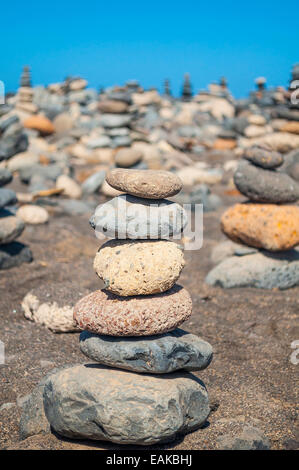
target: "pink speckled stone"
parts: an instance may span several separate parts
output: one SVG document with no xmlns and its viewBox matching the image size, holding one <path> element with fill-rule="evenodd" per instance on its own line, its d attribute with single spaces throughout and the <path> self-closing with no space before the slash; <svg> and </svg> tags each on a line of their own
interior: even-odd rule
<svg viewBox="0 0 299 470">
<path fill-rule="evenodd" d="M 182 286 L 176 285 L 166 292 L 159 294 L 143 296 L 125 297 L 121 297 L 104 290 L 98 290 L 82 298 L 74 307 L 74 319 L 80 329 L 87 330 L 101 335 L 122 336 L 146 336 L 164 333 L 173 330 L 190 317 L 192 312 L 192 301 L 188 292 Z"/>
</svg>

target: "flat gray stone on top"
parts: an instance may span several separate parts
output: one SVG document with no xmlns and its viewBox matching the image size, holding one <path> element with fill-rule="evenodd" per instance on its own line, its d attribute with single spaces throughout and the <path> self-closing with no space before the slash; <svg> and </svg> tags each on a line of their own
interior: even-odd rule
<svg viewBox="0 0 299 470">
<path fill-rule="evenodd" d="M 52 428 L 59 434 L 68 438 L 100 440 L 123 444 L 149 445 L 172 440 L 178 435 L 192 431 L 204 424 L 209 414 L 208 394 L 204 385 L 198 378 L 188 372 L 160 375 L 138 374 L 117 369 L 113 369 L 94 364 L 81 364 L 64 370 L 50 376 L 46 382 L 43 393 L 45 414 Z"/>
<path fill-rule="evenodd" d="M 80 349 L 87 357 L 100 363 L 109 366 L 138 372 L 161 373 L 161 374 L 183 369 L 190 371 L 201 370 L 207 367 L 211 363 L 213 351 L 211 345 L 197 336 L 178 328 L 175 330 L 165 334 L 155 336 L 122 338 L 94 334 L 84 330 L 80 335 Z"/>
</svg>

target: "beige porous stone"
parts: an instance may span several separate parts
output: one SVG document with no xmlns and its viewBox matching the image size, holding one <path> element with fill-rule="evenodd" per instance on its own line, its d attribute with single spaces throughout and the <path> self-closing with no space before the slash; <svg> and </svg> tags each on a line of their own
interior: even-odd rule
<svg viewBox="0 0 299 470">
<path fill-rule="evenodd" d="M 94 268 L 99 277 L 104 281 L 106 289 L 116 294 L 124 296 L 143 295 L 159 293 L 164 292 L 172 287 L 179 277 L 182 270 L 185 264 L 183 253 L 179 245 L 173 242 L 164 240 L 149 241 L 145 240 L 138 241 L 122 240 L 110 240 L 101 247 L 96 255 L 94 262 Z"/>
</svg>

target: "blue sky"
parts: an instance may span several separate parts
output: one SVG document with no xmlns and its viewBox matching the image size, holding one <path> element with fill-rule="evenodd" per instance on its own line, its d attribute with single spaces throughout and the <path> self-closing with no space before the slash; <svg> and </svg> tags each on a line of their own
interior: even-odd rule
<svg viewBox="0 0 299 470">
<path fill-rule="evenodd" d="M 180 90 L 183 74 L 189 71 L 195 92 L 206 87 L 209 82 L 217 80 L 222 74 L 227 77 L 231 90 L 237 97 L 246 96 L 253 87 L 254 78 L 261 75 L 267 77 L 269 86 L 286 85 L 289 79 L 292 64 L 299 61 L 299 11 L 298 2 L 265 1 L 237 2 L 223 0 L 214 2 L 153 0 L 149 2 L 135 1 L 62 1 L 53 0 L 46 2 L 33 0 L 1 3 L 1 41 L 0 80 L 5 81 L 6 91 L 17 89 L 22 65 L 29 64 L 32 68 L 32 78 L 35 85 L 60 81 L 68 75 L 81 75 L 89 81 L 90 86 L 96 87 L 120 84 L 129 79 L 138 79 L 144 87 L 155 86 L 159 88 L 166 77 L 170 79 L 173 92 L 177 94 Z"/>
</svg>

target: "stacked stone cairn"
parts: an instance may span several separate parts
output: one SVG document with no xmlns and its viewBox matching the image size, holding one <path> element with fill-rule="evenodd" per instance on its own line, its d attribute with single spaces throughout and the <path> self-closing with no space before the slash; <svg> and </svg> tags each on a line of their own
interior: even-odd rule
<svg viewBox="0 0 299 470">
<path fill-rule="evenodd" d="M 91 293 L 80 300 L 74 308 L 74 319 L 82 332 L 80 336 L 80 350 L 93 362 L 66 368 L 48 377 L 44 389 L 44 409 L 52 428 L 59 434 L 69 438 L 103 440 L 125 444 L 149 445 L 172 440 L 177 436 L 199 428 L 204 424 L 209 414 L 208 394 L 204 385 L 191 371 L 202 370 L 208 366 L 212 358 L 212 349 L 209 343 L 177 327 L 191 316 L 192 301 L 186 289 L 176 283 L 185 264 L 182 248 L 169 237 L 180 236 L 186 221 L 186 214 L 183 208 L 176 203 L 165 199 L 178 193 L 183 185 L 174 174 L 165 171 L 116 169 L 110 171 L 106 178 L 109 185 L 124 193 L 98 207 L 90 222 L 96 233 L 105 233 L 116 238 L 103 244 L 97 253 L 94 262 L 94 268 L 97 274 L 104 282 L 105 288 Z"/>
<path fill-rule="evenodd" d="M 19 265 L 24 262 L 30 262 L 32 259 L 32 253 L 28 247 L 15 241 L 22 233 L 25 227 L 24 222 L 19 218 L 15 216 L 13 211 L 14 205 L 17 201 L 16 193 L 13 190 L 2 187 L 11 182 L 12 178 L 13 178 L 11 172 L 5 168 L 0 168 L 0 269 L 7 269 Z"/>
<path fill-rule="evenodd" d="M 227 209 L 221 220 L 221 228 L 233 243 L 223 243 L 216 247 L 218 260 L 220 252 L 227 253 L 228 257 L 222 260 L 208 275 L 206 279 L 206 283 L 227 288 L 232 287 L 254 287 L 270 289 L 274 288 L 285 289 L 299 285 L 299 252 L 296 248 L 299 244 L 299 207 L 295 204 L 299 197 L 299 184 L 289 175 L 280 171 L 280 167 L 283 163 L 283 158 L 281 154 L 265 147 L 253 147 L 247 149 L 234 174 L 234 181 L 237 189 L 250 200 Z"/>
<path fill-rule="evenodd" d="M 31 80 L 30 68 L 28 66 L 24 66 L 20 81 L 20 87 L 18 91 L 17 101 L 16 108 L 22 111 L 29 113 L 29 114 L 37 112 L 37 106 L 33 102 L 34 91 L 33 90 Z"/>
<path fill-rule="evenodd" d="M 191 100 L 192 98 L 192 86 L 190 81 L 190 77 L 189 73 L 186 73 L 184 76 L 184 80 L 182 90 L 182 100 L 187 102 Z"/>
</svg>

